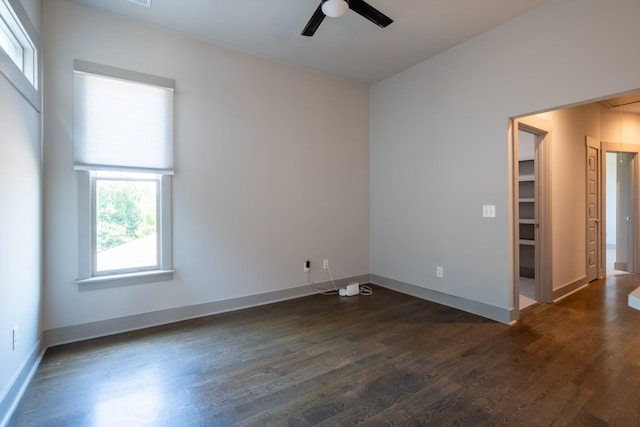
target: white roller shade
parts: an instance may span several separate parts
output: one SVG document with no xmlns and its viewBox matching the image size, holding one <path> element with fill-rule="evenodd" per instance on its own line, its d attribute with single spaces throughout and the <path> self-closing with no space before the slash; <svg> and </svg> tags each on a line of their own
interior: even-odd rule
<svg viewBox="0 0 640 427">
<path fill-rule="evenodd" d="M 74 168 L 88 170 L 120 169 L 146 171 L 168 174 L 173 173 L 173 81 L 166 79 L 75 60 L 74 67 Z"/>
</svg>

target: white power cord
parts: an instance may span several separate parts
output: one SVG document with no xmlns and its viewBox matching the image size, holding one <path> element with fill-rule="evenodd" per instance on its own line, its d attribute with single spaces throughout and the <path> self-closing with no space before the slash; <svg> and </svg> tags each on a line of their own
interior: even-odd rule
<svg viewBox="0 0 640 427">
<path fill-rule="evenodd" d="M 333 278 L 331 270 L 328 264 L 326 269 L 329 277 L 334 289 L 332 290 L 328 290 L 319 288 L 312 280 L 310 274 L 310 269 L 306 271 L 308 281 L 313 287 L 316 291 L 323 295 L 335 295 L 340 293 Z M 359 285 L 359 295 L 369 296 L 373 294 L 373 291 L 371 287 L 364 285 Z"/>
<path fill-rule="evenodd" d="M 308 280 L 308 282 L 312 285 L 315 290 L 323 295 L 336 295 L 338 294 L 338 290 L 336 286 L 332 281 L 334 288 L 334 290 L 327 290 L 319 288 L 312 280 L 310 274 L 310 270 L 307 270 L 306 272 Z"/>
<path fill-rule="evenodd" d="M 332 276 L 331 270 L 329 265 L 327 261 L 327 268 L 328 275 L 334 287 L 334 289 L 338 290 L 338 289 Z"/>
<path fill-rule="evenodd" d="M 373 294 L 373 291 L 371 287 L 366 285 L 360 285 L 360 294 L 362 295 L 369 296 Z"/>
</svg>

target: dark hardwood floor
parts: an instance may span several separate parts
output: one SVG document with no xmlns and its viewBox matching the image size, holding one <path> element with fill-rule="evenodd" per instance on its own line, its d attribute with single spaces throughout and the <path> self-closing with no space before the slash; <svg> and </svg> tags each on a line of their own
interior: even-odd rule
<svg viewBox="0 0 640 427">
<path fill-rule="evenodd" d="M 248 425 L 252 426 L 365 425 L 370 426 L 419 425 L 628 426 L 640 425 L 640 312 L 627 307 L 627 295 L 640 284 L 640 276 L 623 275 L 592 283 L 588 287 L 552 305 L 537 305 L 527 310 L 515 326 L 507 326 L 443 306 L 375 287 L 373 296 L 341 297 L 319 295 L 120 335 L 49 348 L 8 426 L 207 426 Z"/>
</svg>

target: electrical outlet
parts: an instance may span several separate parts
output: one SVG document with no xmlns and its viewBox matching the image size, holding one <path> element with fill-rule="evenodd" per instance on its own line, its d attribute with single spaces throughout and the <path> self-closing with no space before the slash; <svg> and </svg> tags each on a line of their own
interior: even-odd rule
<svg viewBox="0 0 640 427">
<path fill-rule="evenodd" d="M 442 266 L 436 266 L 436 277 L 441 278 L 445 277 L 444 276 L 444 271 Z"/>
<path fill-rule="evenodd" d="M 330 260 L 326 259 L 324 260 L 323 261 L 323 269 L 328 269 L 329 267 L 329 261 Z"/>
<path fill-rule="evenodd" d="M 12 348 L 14 351 L 17 347 L 18 341 L 18 325 L 16 325 L 12 330 Z"/>
<path fill-rule="evenodd" d="M 303 272 L 308 272 L 310 269 L 310 260 L 306 260 L 304 263 Z"/>
</svg>

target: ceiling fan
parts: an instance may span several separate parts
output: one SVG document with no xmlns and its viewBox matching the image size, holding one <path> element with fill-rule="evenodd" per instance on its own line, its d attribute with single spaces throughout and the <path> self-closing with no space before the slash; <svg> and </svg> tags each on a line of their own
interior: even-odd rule
<svg viewBox="0 0 640 427">
<path fill-rule="evenodd" d="M 379 26 L 384 28 L 394 21 L 367 3 L 363 0 L 321 0 L 320 4 L 308 22 L 301 34 L 302 35 L 312 37 L 326 16 L 333 17 L 339 17 L 343 15 L 350 9 Z"/>
</svg>

